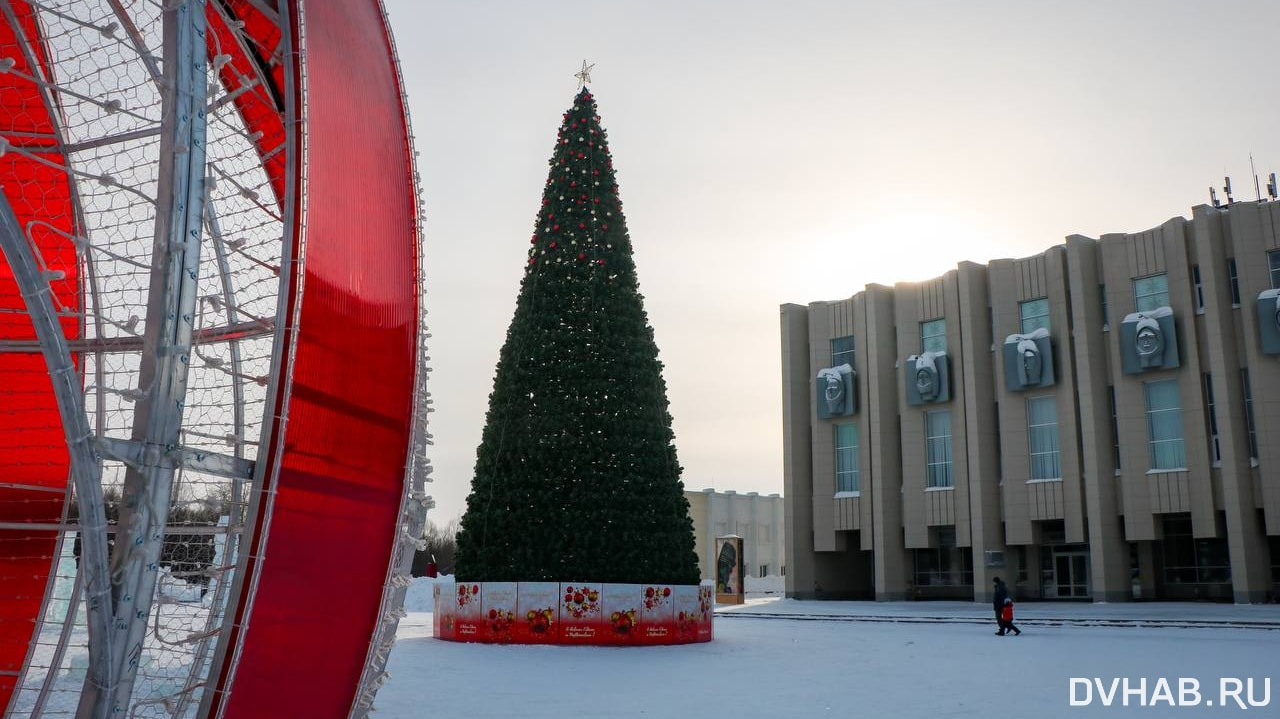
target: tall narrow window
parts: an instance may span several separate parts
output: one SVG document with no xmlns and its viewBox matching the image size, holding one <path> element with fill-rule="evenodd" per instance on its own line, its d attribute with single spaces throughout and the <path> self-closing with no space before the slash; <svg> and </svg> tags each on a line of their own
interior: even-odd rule
<svg viewBox="0 0 1280 719">
<path fill-rule="evenodd" d="M 858 460 L 859 446 L 859 432 L 857 423 L 835 424 L 836 478 L 836 486 L 837 492 L 858 492 L 860 488 L 860 477 Z"/>
<path fill-rule="evenodd" d="M 1113 449 L 1113 455 L 1114 465 L 1117 472 L 1121 469 L 1121 459 L 1118 434 L 1118 418 L 1116 396 L 1114 386 L 1108 386 L 1111 417 L 1111 434 Z"/>
<path fill-rule="evenodd" d="M 1248 368 L 1242 368 L 1241 373 L 1246 414 L 1250 457 L 1255 463 L 1258 459 L 1259 454 L 1251 388 L 1250 376 Z"/>
<path fill-rule="evenodd" d="M 927 486 L 931 488 L 953 487 L 952 464 L 952 444 L 949 409 L 926 412 L 926 440 Z"/>
<path fill-rule="evenodd" d="M 1019 303 L 1020 327 L 1022 334 L 1028 334 L 1038 329 L 1050 330 L 1049 302 L 1047 298 L 1042 298 Z"/>
<path fill-rule="evenodd" d="M 1280 250 L 1273 250 L 1268 252 L 1269 269 L 1271 285 L 1273 289 L 1280 289 Z"/>
<path fill-rule="evenodd" d="M 946 352 L 947 347 L 946 338 L 946 328 L 945 319 L 937 319 L 920 323 L 921 343 L 922 352 Z"/>
<path fill-rule="evenodd" d="M 1192 265 L 1192 274 L 1194 286 L 1196 302 L 1196 312 L 1199 314 L 1204 312 L 1204 296 L 1199 265 Z"/>
<path fill-rule="evenodd" d="M 1234 258 L 1227 259 L 1231 297 L 1233 307 L 1238 307 L 1240 304 L 1240 292 L 1237 268 L 1236 262 Z"/>
<path fill-rule="evenodd" d="M 1105 284 L 1099 284 L 1098 287 L 1102 318 L 1102 323 L 1105 329 L 1109 324 L 1109 310 L 1108 306 L 1106 288 Z"/>
<path fill-rule="evenodd" d="M 1133 280 L 1133 284 L 1136 308 L 1138 312 L 1148 312 L 1159 307 L 1169 306 L 1169 299 L 1167 275 L 1163 273 Z"/>
<path fill-rule="evenodd" d="M 1031 471 L 1030 478 L 1034 480 L 1057 479 L 1062 477 L 1061 468 L 1058 426 L 1055 396 L 1047 396 L 1027 399 L 1027 409 Z"/>
<path fill-rule="evenodd" d="M 837 367 L 846 363 L 855 368 L 855 341 L 853 336 L 836 337 L 830 341 L 831 347 L 831 367 Z"/>
<path fill-rule="evenodd" d="M 1221 453 L 1218 424 L 1216 417 L 1216 405 L 1211 373 L 1204 373 L 1204 389 L 1208 414 L 1212 461 L 1215 466 L 1221 463 Z"/>
<path fill-rule="evenodd" d="M 1144 383 L 1149 436 L 1150 468 L 1154 470 L 1165 470 L 1182 469 L 1186 468 L 1186 460 L 1178 380 L 1170 379 Z"/>
</svg>

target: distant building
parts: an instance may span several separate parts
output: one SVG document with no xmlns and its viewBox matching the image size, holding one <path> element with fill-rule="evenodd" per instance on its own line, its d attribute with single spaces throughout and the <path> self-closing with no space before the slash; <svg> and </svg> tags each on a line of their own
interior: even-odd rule
<svg viewBox="0 0 1280 719">
<path fill-rule="evenodd" d="M 721 492 L 710 489 L 700 491 L 686 490 L 685 495 L 690 504 L 690 513 L 694 526 L 697 553 L 699 557 L 701 578 L 714 580 L 714 537 L 734 534 L 743 537 L 744 563 L 747 574 L 753 578 L 785 574 L 785 551 L 784 500 L 779 494 L 761 495 L 755 492 L 740 494 L 732 490 Z"/>
<path fill-rule="evenodd" d="M 785 485 L 788 523 L 787 595 L 801 598 L 986 599 L 994 576 L 1003 577 L 1021 597 L 1119 601 L 1134 599 L 1217 599 L 1256 603 L 1275 599 L 1280 582 L 1280 205 L 1273 201 L 1195 207 L 1192 219 L 1174 218 L 1147 232 L 1103 235 L 1099 241 L 1078 235 L 1033 257 L 969 263 L 928 282 L 870 286 L 846 300 L 781 306 Z"/>
</svg>

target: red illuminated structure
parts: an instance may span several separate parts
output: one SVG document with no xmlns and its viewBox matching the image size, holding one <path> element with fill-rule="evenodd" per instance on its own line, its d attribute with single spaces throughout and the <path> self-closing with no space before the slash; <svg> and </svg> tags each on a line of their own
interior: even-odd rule
<svg viewBox="0 0 1280 719">
<path fill-rule="evenodd" d="M 419 219 L 412 146 L 395 52 L 380 0 L 182 0 L 157 3 L 118 0 L 0 1 L 0 480 L 0 708 L 8 718 L 75 710 L 77 716 L 358 717 L 369 711 L 394 634 L 409 561 L 430 501 L 421 490 L 427 476 Z"/>
</svg>

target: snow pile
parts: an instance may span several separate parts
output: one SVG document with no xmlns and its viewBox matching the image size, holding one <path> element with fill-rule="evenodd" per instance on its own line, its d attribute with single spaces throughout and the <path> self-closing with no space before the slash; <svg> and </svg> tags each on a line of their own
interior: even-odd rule
<svg viewBox="0 0 1280 719">
<path fill-rule="evenodd" d="M 415 578 L 414 583 L 408 588 L 404 603 L 404 610 L 411 612 L 434 612 L 433 588 L 435 584 L 443 582 L 453 583 L 453 575 L 441 575 L 435 578 L 427 577 L 421 577 Z"/>
<path fill-rule="evenodd" d="M 762 578 L 756 577 L 747 577 L 745 583 L 745 593 L 748 595 L 767 595 L 782 596 L 785 592 L 785 581 L 784 577 L 777 575 L 771 575 Z"/>
</svg>

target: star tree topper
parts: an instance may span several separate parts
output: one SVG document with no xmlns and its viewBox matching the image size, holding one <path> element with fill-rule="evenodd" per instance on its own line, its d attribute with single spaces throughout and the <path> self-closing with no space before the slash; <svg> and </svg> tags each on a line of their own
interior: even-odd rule
<svg viewBox="0 0 1280 719">
<path fill-rule="evenodd" d="M 590 72 L 594 68 L 594 64 L 588 65 L 587 61 L 584 59 L 581 70 L 573 76 L 579 79 L 579 89 L 591 82 Z"/>
</svg>

